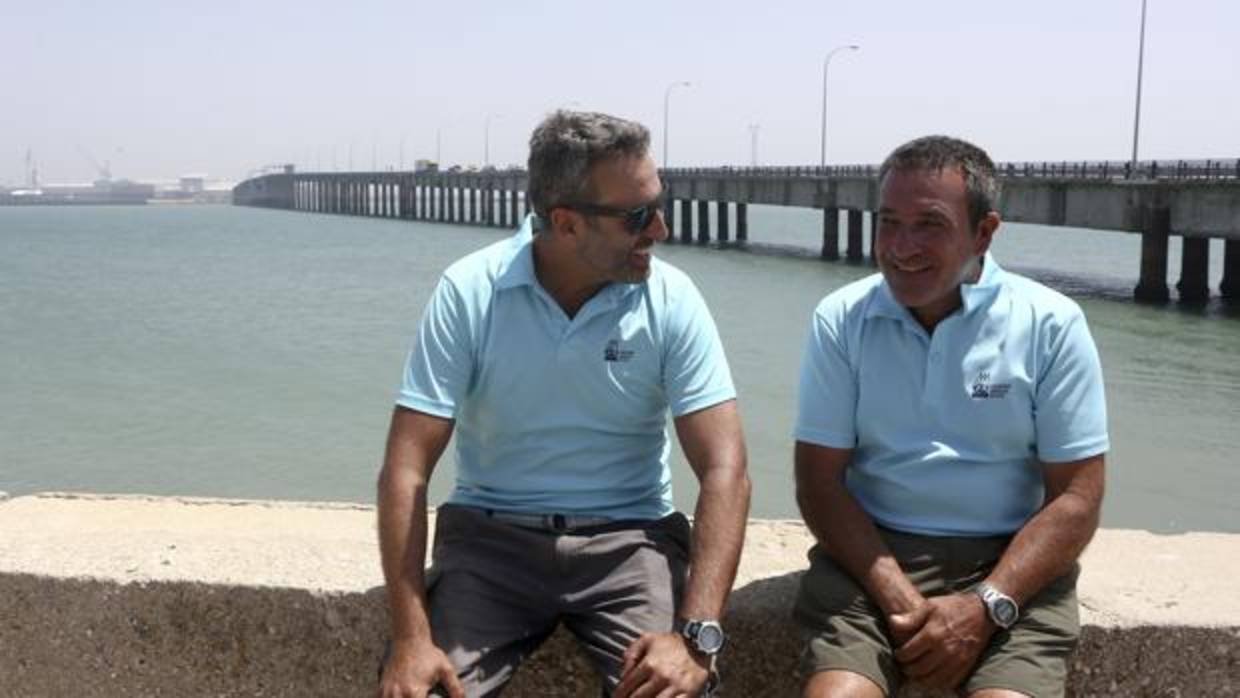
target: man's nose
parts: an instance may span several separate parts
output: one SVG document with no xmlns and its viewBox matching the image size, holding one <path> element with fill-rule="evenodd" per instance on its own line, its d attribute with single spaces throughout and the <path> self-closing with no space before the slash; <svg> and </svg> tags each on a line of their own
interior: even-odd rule
<svg viewBox="0 0 1240 698">
<path fill-rule="evenodd" d="M 878 243 L 880 248 L 897 257 L 904 258 L 917 253 L 920 249 L 920 236 L 917 235 L 906 226 L 898 225 L 891 225 L 880 228 L 878 235 Z"/>
<path fill-rule="evenodd" d="M 666 223 L 663 210 L 659 210 L 652 219 L 650 224 L 642 234 L 658 242 L 665 241 L 670 235 L 670 231 Z"/>
</svg>

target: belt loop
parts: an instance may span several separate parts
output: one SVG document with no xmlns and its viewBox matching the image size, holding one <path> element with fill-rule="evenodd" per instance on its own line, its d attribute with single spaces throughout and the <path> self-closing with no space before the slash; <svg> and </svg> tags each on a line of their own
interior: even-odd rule
<svg viewBox="0 0 1240 698">
<path fill-rule="evenodd" d="M 552 528 L 558 532 L 564 532 L 567 528 L 567 524 L 566 517 L 562 514 L 552 514 L 551 518 Z"/>
</svg>

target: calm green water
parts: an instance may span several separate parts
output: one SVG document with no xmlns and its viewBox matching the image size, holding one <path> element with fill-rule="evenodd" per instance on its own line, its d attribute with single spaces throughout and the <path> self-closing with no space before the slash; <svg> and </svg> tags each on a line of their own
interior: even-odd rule
<svg viewBox="0 0 1240 698">
<path fill-rule="evenodd" d="M 49 490 L 201 495 L 230 497 L 370 501 L 397 379 L 416 321 L 438 274 L 452 259 L 508 234 L 497 230 L 223 207 L 0 208 L 0 488 L 13 494 Z M 1054 278 L 1084 305 L 1105 363 L 1113 440 L 1104 524 L 1164 531 L 1240 531 L 1235 449 L 1240 413 L 1240 319 L 1218 304 L 1196 312 L 1139 306 L 1125 300 L 1135 278 L 1139 245 L 1136 236 L 1008 226 L 995 248 L 1003 264 Z M 870 270 L 798 257 L 666 245 L 660 255 L 692 274 L 711 305 L 726 344 L 740 394 L 755 485 L 754 515 L 793 518 L 790 433 L 799 357 L 810 311 L 822 295 Z M 814 247 L 820 223 L 813 212 L 750 207 L 750 237 L 755 242 Z M 696 496 L 692 475 L 677 456 L 677 501 L 688 509 Z M 451 482 L 450 457 L 433 478 L 432 500 L 443 497 Z M 1215 289 L 1221 250 L 1213 250 Z"/>
</svg>

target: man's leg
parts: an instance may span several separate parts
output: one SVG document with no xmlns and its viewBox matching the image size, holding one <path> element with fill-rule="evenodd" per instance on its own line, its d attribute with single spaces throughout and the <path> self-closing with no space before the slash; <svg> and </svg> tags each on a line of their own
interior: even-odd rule
<svg viewBox="0 0 1240 698">
<path fill-rule="evenodd" d="M 619 683 L 623 669 L 623 655 L 631 643 L 645 632 L 670 632 L 673 628 L 676 610 L 682 598 L 689 558 L 690 530 L 684 515 L 675 514 L 643 527 L 584 536 L 566 535 L 561 537 L 561 558 L 564 564 L 563 591 L 564 623 L 577 638 L 602 676 L 606 696 Z"/>
<path fill-rule="evenodd" d="M 884 694 L 882 689 L 871 680 L 859 674 L 848 671 L 834 670 L 829 670 L 813 674 L 805 686 L 802 694 L 802 698 L 883 698 Z"/>
<path fill-rule="evenodd" d="M 893 694 L 900 685 L 900 674 L 886 630 L 882 612 L 853 578 L 817 547 L 810 551 L 810 568 L 801 579 L 793 615 L 803 628 L 806 639 L 800 662 L 800 672 L 807 679 L 803 695 L 807 697 L 846 696 L 883 696 Z"/>
<path fill-rule="evenodd" d="M 965 682 L 964 690 L 972 698 L 1007 698 L 1014 696 L 1060 697 L 1064 695 L 1069 659 L 1079 637 L 1079 611 L 1075 589 L 1079 568 L 1054 581 L 1026 603 L 1016 624 L 1010 630 L 997 632 L 973 673 Z"/>
<path fill-rule="evenodd" d="M 428 584 L 432 638 L 455 666 L 469 698 L 496 696 L 512 676 L 523 659 L 543 642 L 556 625 L 555 601 L 543 593 L 555 572 L 549 565 L 553 560 L 554 536 L 494 521 L 481 512 L 462 507 L 441 506 L 437 517 L 433 566 Z"/>
</svg>

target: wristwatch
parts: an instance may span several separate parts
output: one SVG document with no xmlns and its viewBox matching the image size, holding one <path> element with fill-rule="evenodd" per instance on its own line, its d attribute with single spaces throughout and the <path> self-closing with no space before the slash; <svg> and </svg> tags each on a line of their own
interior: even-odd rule
<svg viewBox="0 0 1240 698">
<path fill-rule="evenodd" d="M 701 694 L 702 698 L 710 698 L 716 695 L 721 684 L 721 680 L 717 665 L 718 655 L 726 642 L 726 637 L 719 622 L 714 620 L 692 620 L 682 621 L 678 619 L 677 624 L 683 623 L 679 631 L 690 649 L 705 655 L 709 660 L 708 676 L 706 684 Z"/>
<path fill-rule="evenodd" d="M 720 623 L 713 620 L 689 620 L 684 622 L 681 633 L 691 648 L 705 655 L 712 657 L 718 654 L 724 646 L 726 638 Z"/>
<path fill-rule="evenodd" d="M 1013 599 L 987 582 L 982 582 L 974 588 L 974 592 L 980 597 L 990 618 L 999 628 L 1008 629 L 1014 625 L 1019 617 L 1019 607 Z"/>
</svg>

